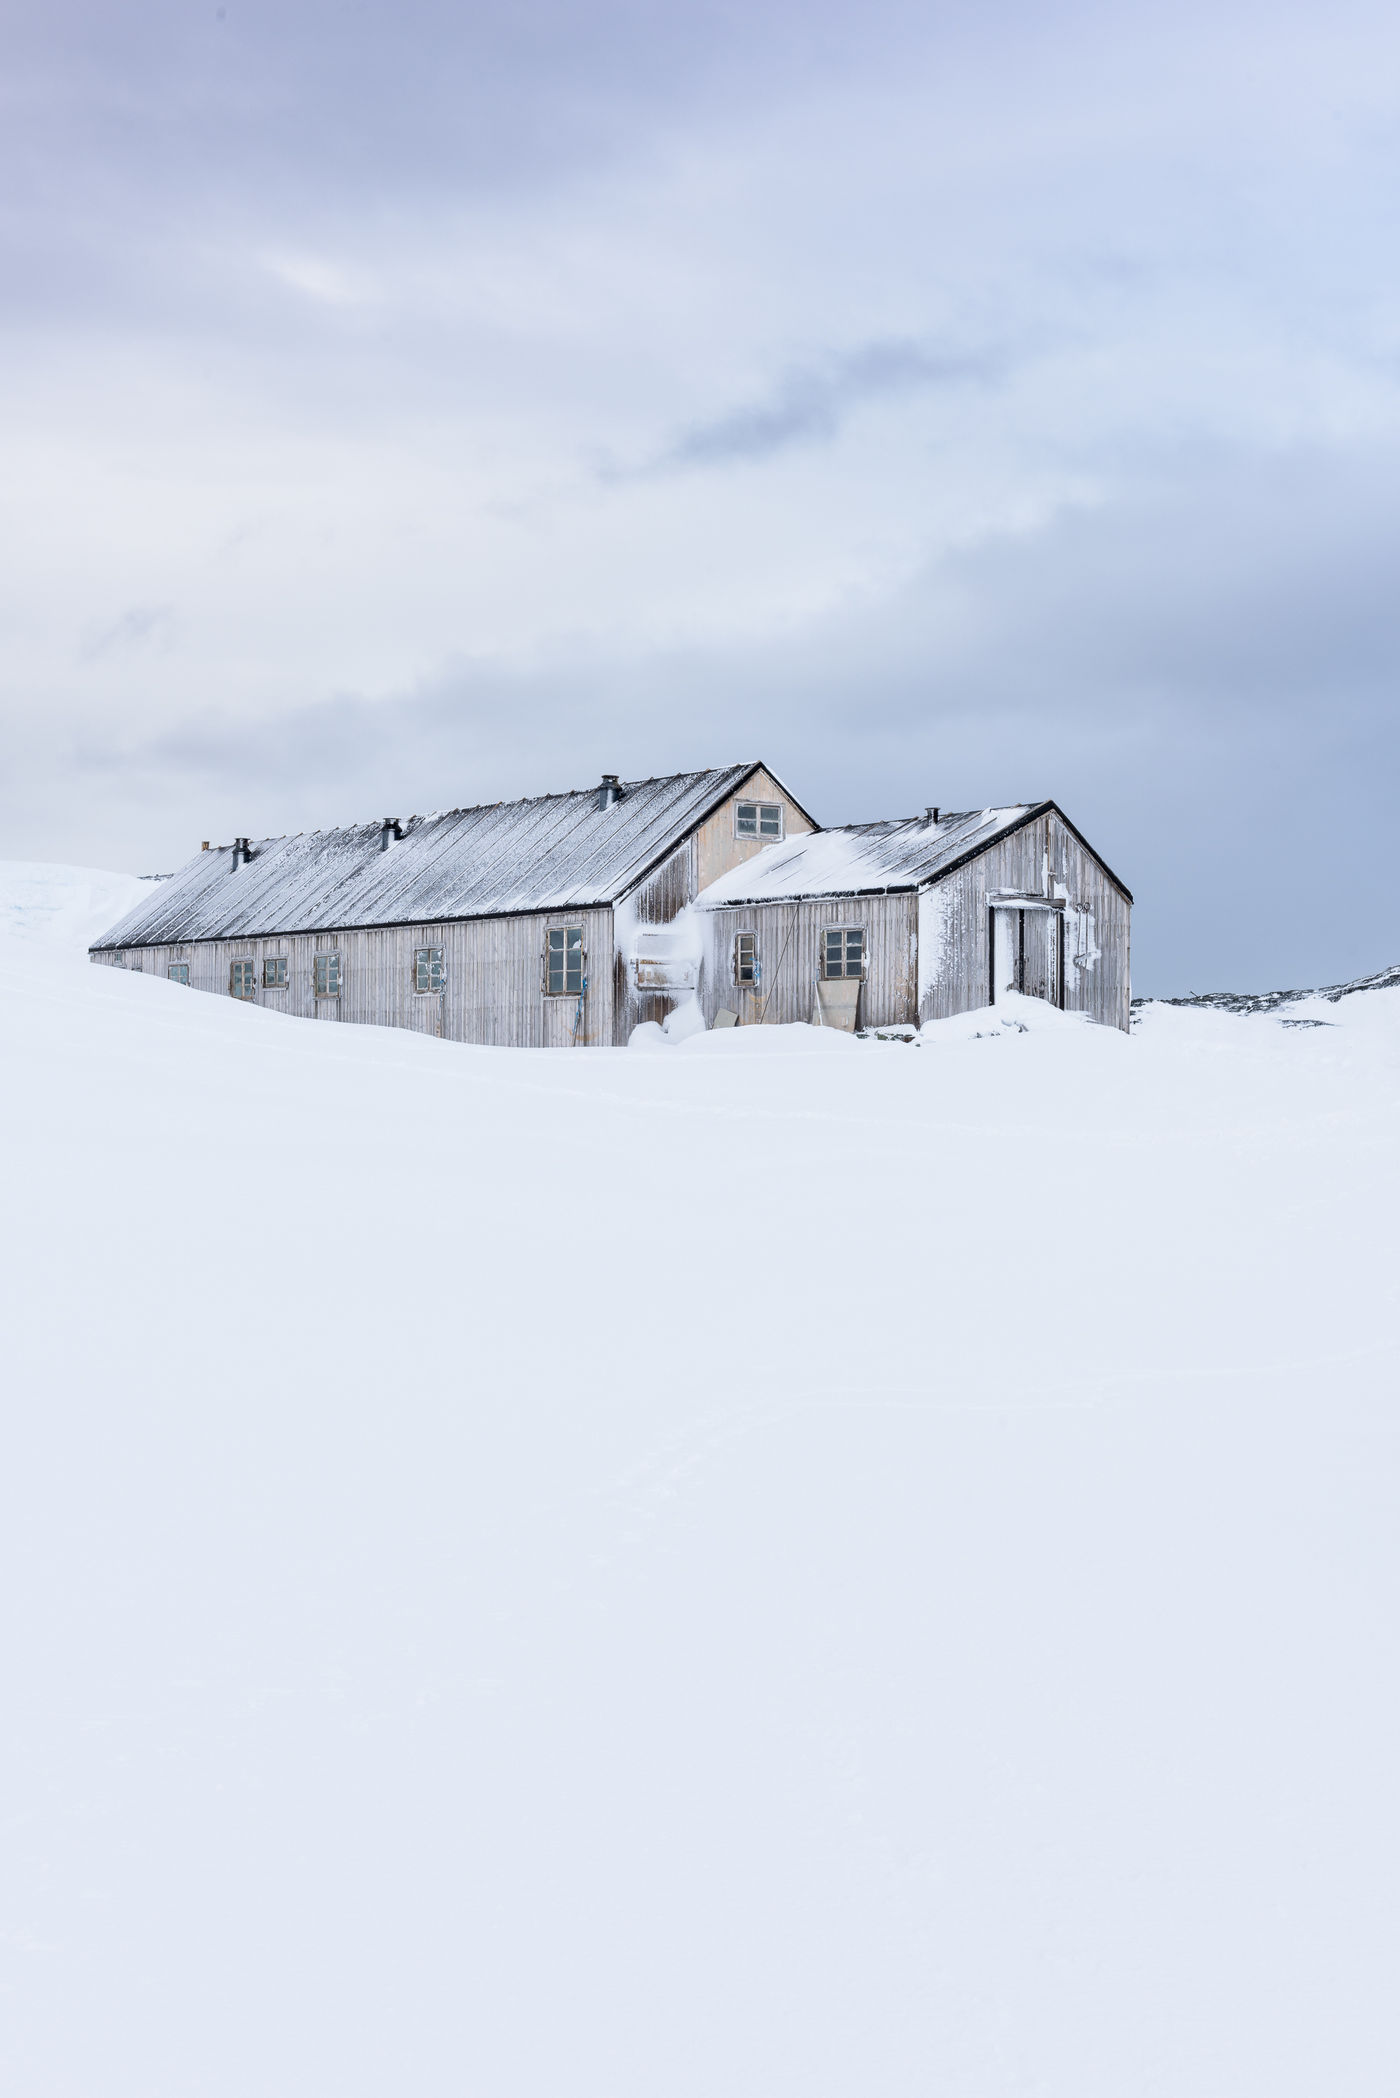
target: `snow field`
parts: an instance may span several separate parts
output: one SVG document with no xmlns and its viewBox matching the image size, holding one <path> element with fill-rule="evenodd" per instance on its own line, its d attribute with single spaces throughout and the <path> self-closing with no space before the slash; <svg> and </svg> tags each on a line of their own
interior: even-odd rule
<svg viewBox="0 0 1400 2098">
<path fill-rule="evenodd" d="M 1396 1173 L 1400 1160 L 1400 990 L 1294 1009 L 1326 1026 L 1150 1006 L 1130 1039 L 1018 1002 L 1019 1029 L 948 1021 L 911 1047 L 805 1029 L 739 1030 L 632 1052 L 494 1052 L 281 1017 L 84 962 L 93 877 L 27 868 L 0 885 L 8 1394 L 0 1502 L 7 1698 L 0 1873 L 0 2072 L 35 2098 L 399 2092 L 742 2098 L 1391 2092 L 1398 2064 L 1387 2004 L 1396 1958 Z"/>
</svg>

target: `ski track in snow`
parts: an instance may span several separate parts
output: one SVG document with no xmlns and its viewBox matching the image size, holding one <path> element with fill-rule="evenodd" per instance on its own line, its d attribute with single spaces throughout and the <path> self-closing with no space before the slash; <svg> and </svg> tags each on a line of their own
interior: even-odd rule
<svg viewBox="0 0 1400 2098">
<path fill-rule="evenodd" d="M 1400 986 L 1140 1008 L 1127 1037 L 1028 1004 L 927 1029 L 918 1046 L 743 1029 L 637 1053 L 489 1051 L 278 1016 L 85 962 L 83 946 L 148 889 L 124 875 L 0 867 L 0 1034 L 5 1122 L 4 1809 L 0 1816 L 0 2086 L 32 2098 L 460 2098 L 1029 2098 L 1388 2098 L 1396 2086 L 1398 1644 Z"/>
</svg>

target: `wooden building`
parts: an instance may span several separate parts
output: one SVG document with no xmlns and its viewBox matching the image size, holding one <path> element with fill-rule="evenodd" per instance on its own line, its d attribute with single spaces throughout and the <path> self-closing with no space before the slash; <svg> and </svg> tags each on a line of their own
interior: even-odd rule
<svg viewBox="0 0 1400 2098">
<path fill-rule="evenodd" d="M 967 813 L 926 812 L 924 818 L 848 826 L 793 840 L 718 878 L 697 900 L 705 928 L 703 981 L 711 1010 L 727 1002 L 740 1017 L 878 1027 L 917 1024 L 992 1004 L 1003 991 L 1015 990 L 1125 1030 L 1130 1022 L 1129 947 L 1131 895 L 1052 802 Z"/>
<path fill-rule="evenodd" d="M 844 1027 L 908 1024 L 984 1005 L 1011 986 L 1114 1025 L 1127 1026 L 1129 894 L 1052 803 L 822 830 L 767 767 L 753 763 L 635 783 L 606 775 L 597 789 L 342 829 L 205 848 L 92 947 L 91 958 L 317 1020 L 393 1025 L 469 1043 L 542 1047 L 625 1045 L 636 1025 L 684 1010 L 695 1025 L 813 1020 Z"/>
</svg>

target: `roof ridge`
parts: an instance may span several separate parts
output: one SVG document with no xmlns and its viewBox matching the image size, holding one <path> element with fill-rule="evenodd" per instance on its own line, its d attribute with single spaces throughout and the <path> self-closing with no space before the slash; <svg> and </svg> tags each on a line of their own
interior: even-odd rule
<svg viewBox="0 0 1400 2098">
<path fill-rule="evenodd" d="M 588 786 L 472 804 L 464 804 L 408 815 L 397 820 L 407 823 L 424 823 L 462 815 L 482 813 L 495 809 L 521 808 L 546 802 L 585 798 L 598 794 L 599 781 Z M 618 780 L 623 791 L 680 780 L 691 781 L 750 771 L 763 761 L 757 760 L 721 766 L 689 768 L 672 773 Z M 381 827 L 382 818 L 347 822 L 294 833 L 268 834 L 259 843 L 299 836 L 328 836 Z M 231 840 L 227 846 L 214 846 L 214 850 L 231 849 Z"/>
</svg>

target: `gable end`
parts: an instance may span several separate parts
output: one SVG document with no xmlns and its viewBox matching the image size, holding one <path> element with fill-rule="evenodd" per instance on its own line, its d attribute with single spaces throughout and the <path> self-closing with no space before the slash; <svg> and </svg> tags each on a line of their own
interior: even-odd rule
<svg viewBox="0 0 1400 2098">
<path fill-rule="evenodd" d="M 1054 801 L 1046 800 L 1029 809 L 1023 816 L 992 839 L 971 848 L 944 867 L 923 886 L 927 889 L 933 888 L 976 859 L 1041 818 L 1053 814 L 1118 891 L 1131 907 L 1134 899 L 1131 892 Z"/>
</svg>

